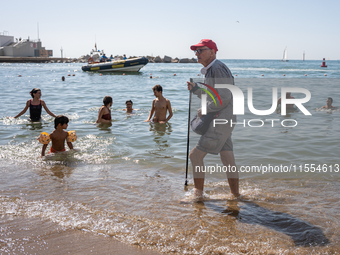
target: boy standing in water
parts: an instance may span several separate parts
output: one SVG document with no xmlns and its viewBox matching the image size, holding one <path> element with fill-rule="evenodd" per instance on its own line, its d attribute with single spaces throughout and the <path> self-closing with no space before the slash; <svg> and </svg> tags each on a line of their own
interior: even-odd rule
<svg viewBox="0 0 340 255">
<path fill-rule="evenodd" d="M 164 97 L 163 98 L 162 91 L 162 86 L 160 85 L 156 85 L 152 88 L 155 96 L 157 98 L 153 100 L 152 106 L 148 119 L 144 121 L 148 123 L 151 119 L 154 113 L 155 113 L 154 118 L 153 116 L 152 122 L 157 123 L 157 122 L 161 124 L 165 123 L 169 121 L 173 115 L 170 101 Z M 166 116 L 168 110 L 169 111 L 169 115 L 167 118 Z"/>
<path fill-rule="evenodd" d="M 67 129 L 69 120 L 66 116 L 60 115 L 59 115 L 54 119 L 55 125 L 55 130 L 50 134 L 50 138 L 52 142 L 52 145 L 49 153 L 52 153 L 65 151 L 65 141 L 69 135 L 70 134 L 63 129 Z M 47 144 L 44 144 L 42 150 L 42 156 L 45 156 L 45 151 L 47 147 Z M 73 149 L 73 146 L 71 142 L 67 141 L 67 144 L 70 149 Z"/>
</svg>

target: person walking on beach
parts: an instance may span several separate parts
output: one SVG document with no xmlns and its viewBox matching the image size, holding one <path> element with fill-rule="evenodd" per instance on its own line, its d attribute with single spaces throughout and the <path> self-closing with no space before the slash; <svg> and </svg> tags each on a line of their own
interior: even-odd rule
<svg viewBox="0 0 340 255">
<path fill-rule="evenodd" d="M 103 104 L 99 110 L 98 115 L 96 122 L 97 123 L 111 123 L 111 112 L 110 107 L 112 106 L 113 102 L 113 101 L 111 96 L 105 96 L 103 100 Z"/>
<path fill-rule="evenodd" d="M 198 199 L 203 199 L 203 194 L 205 173 L 199 169 L 204 169 L 204 158 L 208 153 L 217 155 L 219 152 L 222 163 L 231 171 L 227 171 L 227 177 L 231 192 L 235 197 L 239 197 L 239 178 L 234 156 L 233 151 L 233 144 L 231 138 L 232 131 L 234 127 L 233 125 L 217 125 L 213 128 L 213 122 L 211 122 L 207 131 L 200 138 L 197 145 L 190 152 L 189 157 L 192 164 L 194 183 L 194 197 Z M 234 78 L 231 72 L 227 66 L 216 58 L 217 47 L 215 42 L 209 39 L 203 39 L 197 44 L 190 47 L 195 53 L 199 63 L 203 65 L 201 72 L 205 77 L 205 83 L 215 88 L 215 84 L 234 84 Z M 218 119 L 227 119 L 229 124 L 231 121 L 236 122 L 236 117 L 233 113 L 233 100 L 232 93 L 227 88 L 222 89 L 216 89 L 221 99 L 222 105 L 219 102 L 216 106 L 211 98 L 207 98 L 207 114 L 211 112 L 218 112 Z M 200 98 L 202 90 L 198 89 L 198 85 L 193 82 L 187 82 L 188 91 L 189 90 Z M 198 111 L 198 117 L 202 117 L 201 108 Z"/>
<path fill-rule="evenodd" d="M 53 153 L 65 151 L 65 140 L 68 138 L 69 134 L 66 130 L 65 132 L 64 129 L 67 129 L 69 120 L 66 116 L 60 115 L 58 115 L 55 119 L 54 121 L 55 125 L 55 129 L 49 136 L 52 142 L 52 145 L 49 153 Z M 48 144 L 44 144 L 42 150 L 41 156 L 45 156 L 45 152 Z M 67 144 L 70 149 L 73 149 L 73 144 L 69 141 L 67 141 Z"/>
<path fill-rule="evenodd" d="M 156 85 L 151 89 L 153 89 L 154 95 L 157 98 L 152 101 L 152 106 L 148 119 L 144 121 L 147 122 L 151 121 L 153 114 L 155 114 L 151 122 L 163 124 L 169 121 L 173 115 L 170 101 L 164 97 L 163 98 L 162 92 L 163 90 L 161 85 Z M 168 110 L 169 114 L 168 117 L 166 117 L 167 112 Z"/>
<path fill-rule="evenodd" d="M 30 121 L 35 122 L 40 120 L 41 119 L 41 115 L 42 107 L 44 107 L 45 111 L 50 115 L 55 118 L 57 116 L 51 112 L 47 107 L 44 101 L 40 99 L 42 95 L 41 91 L 39 88 L 35 88 L 30 91 L 30 95 L 32 96 L 32 99 L 28 100 L 24 109 L 17 115 L 13 118 L 17 118 L 24 114 L 29 108 L 30 110 Z"/>
<path fill-rule="evenodd" d="M 330 97 L 328 97 L 326 101 L 326 105 L 321 107 L 321 108 L 326 109 L 330 109 L 334 110 L 338 109 L 337 107 L 333 106 L 332 107 L 333 99 Z"/>
</svg>

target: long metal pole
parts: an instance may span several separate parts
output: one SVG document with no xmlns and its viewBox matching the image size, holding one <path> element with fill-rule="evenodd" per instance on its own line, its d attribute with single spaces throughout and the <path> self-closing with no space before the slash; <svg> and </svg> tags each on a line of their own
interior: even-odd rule
<svg viewBox="0 0 340 255">
<path fill-rule="evenodd" d="M 189 185 L 188 184 L 188 172 L 189 156 L 189 143 L 190 127 L 190 121 L 191 105 L 191 101 L 192 93 L 190 89 L 189 94 L 189 105 L 188 122 L 187 139 L 187 146 L 186 163 L 186 171 L 185 182 L 185 186 Z M 194 80 L 190 79 L 190 83 L 191 82 Z"/>
</svg>

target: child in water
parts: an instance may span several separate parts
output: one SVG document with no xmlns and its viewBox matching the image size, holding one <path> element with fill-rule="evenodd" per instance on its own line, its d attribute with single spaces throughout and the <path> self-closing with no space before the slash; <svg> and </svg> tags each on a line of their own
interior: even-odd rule
<svg viewBox="0 0 340 255">
<path fill-rule="evenodd" d="M 103 100 L 103 104 L 104 104 L 99 110 L 98 117 L 96 121 L 96 123 L 111 123 L 111 112 L 110 107 L 112 106 L 113 102 L 112 97 L 108 96 L 105 96 Z"/>
<path fill-rule="evenodd" d="M 27 110 L 29 107 L 30 111 L 30 120 L 33 122 L 39 121 L 41 118 L 41 111 L 43 106 L 45 110 L 49 115 L 50 115 L 55 118 L 56 117 L 47 107 L 44 101 L 40 99 L 42 95 L 41 92 L 41 90 L 37 88 L 34 88 L 30 93 L 33 99 L 28 100 L 24 109 L 17 115 L 13 118 L 17 118 L 24 114 Z"/>
<path fill-rule="evenodd" d="M 54 121 L 55 125 L 55 129 L 49 136 L 52 142 L 52 145 L 49 153 L 52 153 L 65 151 L 65 140 L 68 138 L 69 134 L 68 132 L 64 131 L 64 129 L 67 129 L 69 120 L 66 116 L 60 115 L 58 115 L 55 119 Z M 42 149 L 42 153 L 41 156 L 45 156 L 45 151 L 46 149 L 48 144 L 44 144 Z M 73 149 L 73 146 L 71 142 L 67 141 L 67 144 L 70 149 Z"/>
</svg>

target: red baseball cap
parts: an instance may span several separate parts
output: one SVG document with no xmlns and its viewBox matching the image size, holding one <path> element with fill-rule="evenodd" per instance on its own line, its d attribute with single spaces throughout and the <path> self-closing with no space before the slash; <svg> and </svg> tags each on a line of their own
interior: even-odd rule
<svg viewBox="0 0 340 255">
<path fill-rule="evenodd" d="M 201 47 L 206 46 L 211 49 L 215 50 L 215 54 L 218 51 L 216 43 L 210 39 L 202 39 L 198 44 L 194 45 L 193 44 L 190 48 L 191 50 L 195 50 L 198 48 L 196 47 Z"/>
</svg>

